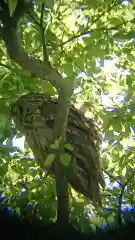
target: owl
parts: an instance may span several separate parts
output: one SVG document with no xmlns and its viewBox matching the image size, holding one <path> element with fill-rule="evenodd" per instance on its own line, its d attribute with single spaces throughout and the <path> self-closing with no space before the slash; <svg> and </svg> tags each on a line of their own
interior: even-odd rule
<svg viewBox="0 0 135 240">
<path fill-rule="evenodd" d="M 71 160 L 69 166 L 63 166 L 63 170 L 69 184 L 79 193 L 80 193 L 93 202 L 99 202 L 101 198 L 100 197 L 100 188 L 105 186 L 103 175 L 101 170 L 99 148 L 101 141 L 99 130 L 94 121 L 90 118 L 85 117 L 83 113 L 77 109 L 74 105 L 71 105 L 69 113 L 66 131 L 66 135 L 65 146 L 70 143 L 71 148 L 65 148 L 65 152 L 71 156 Z M 49 148 L 50 144 L 52 140 L 52 133 L 54 126 L 54 120 L 57 115 L 57 111 L 58 107 L 57 99 L 51 98 L 42 93 L 29 93 L 22 96 L 12 105 L 11 110 L 11 115 L 15 124 L 16 128 L 24 135 L 29 146 L 33 152 L 36 162 L 41 166 L 39 167 L 44 168 L 45 164 L 46 154 Z M 55 177 L 55 168 L 52 166 L 50 166 L 50 172 L 54 172 L 53 173 Z"/>
</svg>

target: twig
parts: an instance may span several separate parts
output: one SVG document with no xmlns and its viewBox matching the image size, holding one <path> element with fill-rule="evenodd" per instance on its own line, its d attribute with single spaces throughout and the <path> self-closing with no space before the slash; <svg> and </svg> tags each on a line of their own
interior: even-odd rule
<svg viewBox="0 0 135 240">
<path fill-rule="evenodd" d="M 109 7 L 109 9 L 103 12 L 90 24 L 89 28 L 91 28 L 93 25 L 94 24 L 102 17 L 107 13 L 109 13 L 113 8 L 114 7 L 123 2 L 123 0 L 118 3 L 118 1 L 115 1 L 113 5 Z M 89 30 L 88 32 L 88 26 L 84 31 L 75 36 L 71 37 L 67 40 L 64 42 L 63 42 L 62 46 L 63 46 L 69 42 L 73 41 L 82 36 L 87 34 L 91 33 L 92 30 Z"/>
<path fill-rule="evenodd" d="M 119 196 L 118 204 L 117 211 L 117 220 L 119 225 L 120 225 L 122 221 L 121 214 L 121 210 L 122 200 L 124 193 L 126 187 L 134 176 L 135 174 L 135 170 L 134 170 L 130 177 L 128 179 L 122 187 L 121 192 Z"/>
</svg>

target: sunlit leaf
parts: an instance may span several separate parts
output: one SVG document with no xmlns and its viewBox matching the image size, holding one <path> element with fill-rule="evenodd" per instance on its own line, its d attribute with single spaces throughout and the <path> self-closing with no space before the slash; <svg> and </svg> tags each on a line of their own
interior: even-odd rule
<svg viewBox="0 0 135 240">
<path fill-rule="evenodd" d="M 74 147 L 70 144 L 64 144 L 65 148 L 66 148 L 70 150 L 74 150 Z"/>
<path fill-rule="evenodd" d="M 69 166 L 70 163 L 72 159 L 71 155 L 67 153 L 62 153 L 64 154 L 60 154 L 60 159 L 61 163 L 65 166 Z"/>
<path fill-rule="evenodd" d="M 53 149 L 58 149 L 61 141 L 62 139 L 62 137 L 59 137 L 59 138 L 55 140 L 54 144 L 52 144 L 49 146 Z"/>
<path fill-rule="evenodd" d="M 56 154 L 50 154 L 46 157 L 44 165 L 46 167 L 52 166 L 51 165 L 54 161 L 56 156 L 54 155 Z"/>
<path fill-rule="evenodd" d="M 54 96 L 55 95 L 55 91 L 53 86 L 48 82 L 43 81 L 42 84 L 41 88 L 42 86 L 42 92 L 43 92 L 49 95 L 50 96 Z"/>
<path fill-rule="evenodd" d="M 10 16 L 12 16 L 16 8 L 18 0 L 8 0 L 8 5 L 10 13 Z"/>
<path fill-rule="evenodd" d="M 126 172 L 126 166 L 122 171 L 122 176 L 125 176 Z"/>
</svg>

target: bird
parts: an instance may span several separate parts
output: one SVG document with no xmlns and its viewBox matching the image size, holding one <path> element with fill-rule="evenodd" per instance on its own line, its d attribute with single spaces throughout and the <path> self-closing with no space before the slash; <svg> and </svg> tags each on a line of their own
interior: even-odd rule
<svg viewBox="0 0 135 240">
<path fill-rule="evenodd" d="M 98 126 L 92 118 L 87 117 L 72 104 L 71 104 L 68 117 L 66 132 L 65 146 L 73 146 L 71 147 L 65 148 L 65 152 L 71 156 L 71 160 L 69 165 L 63 167 L 63 170 L 68 182 L 74 190 L 81 194 L 88 199 L 89 199 L 94 203 L 101 202 L 101 188 L 105 188 L 105 182 L 102 169 L 101 168 L 100 153 L 101 135 Z M 54 126 L 54 120 L 57 115 L 57 110 L 59 106 L 58 101 L 55 97 L 49 97 L 42 93 L 31 92 L 20 96 L 12 105 L 10 110 L 11 116 L 15 124 L 16 129 L 20 131 L 25 137 L 27 143 L 29 147 L 32 151 L 37 164 L 39 164 L 42 169 L 45 165 L 45 157 L 52 139 L 52 134 Z M 53 166 L 49 166 L 50 170 L 50 176 L 52 172 L 55 177 L 55 168 Z"/>
</svg>

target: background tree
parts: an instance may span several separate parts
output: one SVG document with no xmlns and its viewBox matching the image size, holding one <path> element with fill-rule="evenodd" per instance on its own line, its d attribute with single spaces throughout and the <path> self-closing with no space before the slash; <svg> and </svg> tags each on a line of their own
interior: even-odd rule
<svg viewBox="0 0 135 240">
<path fill-rule="evenodd" d="M 54 132 L 54 140 L 59 136 L 64 136 L 64 122 L 66 125 L 69 109 L 69 105 L 72 95 L 72 102 L 77 103 L 85 103 L 86 109 L 102 129 L 103 135 L 105 135 L 104 142 L 101 152 L 104 170 L 109 177 L 112 183 L 117 182 L 119 186 L 117 189 L 113 189 L 107 188 L 103 195 L 104 203 L 103 207 L 106 206 L 106 200 L 111 206 L 111 210 L 118 208 L 118 216 L 121 216 L 122 199 L 127 200 L 133 207 L 134 203 L 134 183 L 133 179 L 134 171 L 134 159 L 133 155 L 134 145 L 134 1 L 89 1 L 78 2 L 74 1 L 17 1 L 9 1 L 1 1 L 0 17 L 1 21 L 1 69 L 0 73 L 1 79 L 1 85 L 0 89 L 1 99 L 0 105 L 1 109 L 1 124 L 0 128 L 1 136 L 1 166 L 0 170 L 1 176 L 2 186 L 5 190 L 4 194 L 10 196 L 14 196 L 9 203 L 17 208 L 22 200 L 22 205 L 33 203 L 37 206 L 35 208 L 41 215 L 41 210 L 45 203 L 45 199 L 53 199 L 50 204 L 55 207 L 55 202 L 54 185 L 43 180 L 43 174 L 35 162 L 26 160 L 31 153 L 27 150 L 23 153 L 15 150 L 12 146 L 12 140 L 17 131 L 11 132 L 11 126 L 9 116 L 8 118 L 9 107 L 18 97 L 25 93 L 32 92 L 44 92 L 50 96 L 56 95 L 55 87 L 58 91 L 60 110 L 57 116 Z M 58 168 L 60 180 L 63 184 L 56 186 L 63 186 L 61 193 L 67 195 L 67 182 L 60 168 Z M 107 59 L 113 60 L 115 66 L 114 71 L 104 72 L 104 64 Z M 87 201 L 83 200 L 85 204 L 80 204 L 78 208 L 83 209 L 82 218 L 93 210 L 88 210 Z M 55 217 L 55 208 L 51 206 L 49 216 Z M 19 194 L 25 186 L 25 193 L 22 198 Z M 75 196 L 73 195 L 71 202 L 76 205 Z M 75 208 L 72 206 L 72 212 L 75 217 Z M 6 139 L 6 145 L 3 149 L 3 143 Z M 6 49 L 10 58 L 7 57 Z M 81 195 L 77 198 L 82 200 Z M 69 208 L 63 206 L 64 210 Z M 64 118 L 60 118 L 61 114 Z M 47 187 L 49 183 L 49 191 Z M 40 186 L 37 191 L 38 184 Z"/>
</svg>

